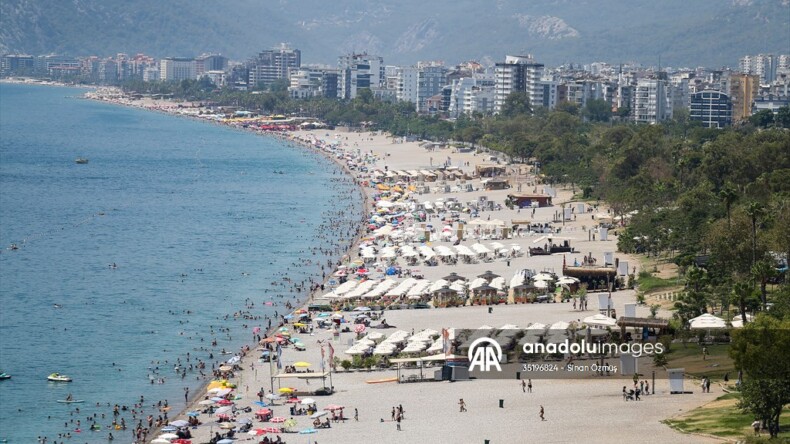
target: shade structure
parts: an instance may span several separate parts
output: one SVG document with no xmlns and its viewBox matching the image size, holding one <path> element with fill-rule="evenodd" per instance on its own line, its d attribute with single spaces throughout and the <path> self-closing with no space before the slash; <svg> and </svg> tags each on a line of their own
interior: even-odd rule
<svg viewBox="0 0 790 444">
<path fill-rule="evenodd" d="M 451 272 L 449 275 L 444 277 L 443 279 L 451 283 L 456 281 L 459 280 L 466 280 L 464 277 L 460 276 L 455 272 Z"/>
<path fill-rule="evenodd" d="M 708 313 L 702 315 L 692 319 L 689 321 L 690 329 L 700 329 L 704 330 L 711 329 L 721 329 L 726 328 L 726 322 L 721 318 L 720 318 Z"/>
<path fill-rule="evenodd" d="M 583 323 L 589 326 L 602 327 L 613 327 L 617 325 L 617 321 L 614 319 L 606 316 L 602 314 L 595 314 L 595 315 L 587 317 L 583 319 Z"/>
<path fill-rule="evenodd" d="M 486 271 L 486 272 L 476 277 L 484 279 L 491 281 L 490 280 L 501 276 L 494 273 L 489 270 Z"/>
</svg>

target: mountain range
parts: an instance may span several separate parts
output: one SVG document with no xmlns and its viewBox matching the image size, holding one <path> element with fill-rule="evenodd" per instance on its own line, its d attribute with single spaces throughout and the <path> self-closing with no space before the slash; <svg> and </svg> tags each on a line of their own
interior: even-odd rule
<svg viewBox="0 0 790 444">
<path fill-rule="evenodd" d="M 537 60 L 551 66 L 568 62 L 583 63 L 598 61 L 617 63 L 636 61 L 648 65 L 681 66 L 736 66 L 739 56 L 761 53 L 790 54 L 790 0 L 426 0 L 220 0 L 1 0 L 0 5 L 0 53 L 92 55 L 108 56 L 121 52 L 130 54 L 143 53 L 157 57 L 198 55 L 202 53 L 220 53 L 238 61 L 252 57 L 258 52 L 284 43 L 302 50 L 302 63 L 335 64 L 339 55 L 353 51 L 381 55 L 387 64 L 409 64 L 422 60 L 443 60 L 450 65 L 464 60 L 499 61 L 507 54 L 533 54 Z"/>
</svg>

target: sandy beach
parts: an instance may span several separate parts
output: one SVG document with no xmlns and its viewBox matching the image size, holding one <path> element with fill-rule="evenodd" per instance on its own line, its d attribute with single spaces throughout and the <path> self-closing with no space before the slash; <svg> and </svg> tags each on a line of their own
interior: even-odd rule
<svg viewBox="0 0 790 444">
<path fill-rule="evenodd" d="M 375 442 L 524 442 L 527 438 L 543 442 L 610 442 L 617 440 L 648 442 L 712 442 L 716 439 L 680 434 L 660 422 L 714 399 L 718 394 L 669 395 L 669 385 L 662 368 L 657 371 L 655 394 L 643 397 L 641 401 L 625 402 L 621 394 L 624 379 L 600 377 L 566 380 L 535 380 L 533 393 L 523 393 L 520 380 L 476 380 L 455 382 L 385 383 L 370 384 L 365 381 L 395 378 L 396 370 L 346 371 L 339 367 L 330 378 L 336 392 L 330 396 L 312 396 L 319 411 L 329 404 L 344 406 L 345 421 L 331 423 L 331 427 L 306 436 L 295 433 L 312 427 L 313 419 L 305 415 L 292 416 L 284 398 L 267 407 L 275 417 L 293 418 L 295 425 L 287 429 L 293 433 L 278 434 L 286 442 L 311 442 L 331 443 L 364 442 L 375 436 Z M 367 156 L 367 172 L 354 171 L 361 183 L 370 178 L 371 171 L 427 169 L 446 162 L 472 174 L 476 165 L 491 163 L 489 156 L 424 148 L 416 142 L 405 142 L 380 134 L 315 130 L 290 133 L 292 139 L 323 141 L 347 152 L 359 161 Z M 587 311 L 575 310 L 570 303 L 496 305 L 490 313 L 485 305 L 421 310 L 388 310 L 384 314 L 387 323 L 407 332 L 447 328 L 477 328 L 484 324 L 495 326 L 513 324 L 522 327 L 538 322 L 546 324 L 579 319 L 598 312 L 597 300 L 593 296 Z M 260 389 L 264 394 L 286 386 L 307 393 L 321 386 L 320 380 L 288 379 L 272 384 L 270 363 L 259 361 L 260 351 L 252 351 L 239 364 L 243 370 L 235 372 L 235 419 L 251 418 L 253 429 L 283 425 L 259 421 L 253 414 L 262 407 L 253 403 Z M 399 267 L 418 268 L 426 280 L 435 281 L 452 272 L 471 279 L 489 269 L 509 281 L 518 268 L 562 272 L 563 255 L 524 256 L 499 258 L 490 262 L 410 267 L 398 259 Z M 298 335 L 306 346 L 305 352 L 283 347 L 282 362 L 286 367 L 300 361 L 311 363 L 310 371 L 320 371 L 321 343 L 331 343 L 338 359 L 351 359 L 343 352 L 352 345 L 357 334 L 350 332 L 333 336 L 331 330 L 316 328 L 309 334 Z M 570 239 L 577 252 L 564 255 L 569 263 L 589 255 L 602 260 L 605 252 L 616 252 L 616 237 L 610 235 L 607 241 L 592 241 L 589 230 L 596 225 L 592 213 L 584 213 L 563 223 L 552 224 L 562 230 L 559 235 Z M 504 209 L 480 212 L 480 217 L 507 221 L 529 219 L 536 223 L 553 222 L 562 203 L 571 203 L 572 190 L 559 189 L 551 207 L 537 208 L 533 217 L 528 210 Z M 414 197 L 420 202 L 451 198 L 471 200 L 483 195 L 500 205 L 511 190 L 484 191 L 479 178 L 470 181 L 476 191 L 461 193 L 434 189 Z M 200 413 L 201 426 L 191 428 L 192 442 L 208 442 L 217 432 L 224 433 L 216 419 Z M 620 290 L 611 294 L 615 310 L 622 314 L 625 304 L 635 302 L 634 290 Z M 510 178 L 526 192 L 543 191 L 536 178 L 528 174 Z M 524 235 L 501 241 L 528 251 L 537 237 Z M 276 435 L 253 436 L 240 432 L 234 439 L 251 443 Z M 391 417 L 392 408 L 403 405 L 401 431 Z M 626 260 L 638 271 L 638 260 L 617 254 L 617 259 Z M 647 316 L 648 307 L 637 307 L 637 316 Z M 464 399 L 468 412 L 459 412 L 458 401 Z M 403 371 L 403 376 L 420 373 L 416 368 Z M 199 411 L 205 408 L 196 403 L 206 397 L 199 397 L 192 410 Z M 545 409 L 545 422 L 539 418 L 540 405 Z M 430 374 L 439 367 L 425 368 L 424 372 Z M 371 195 L 376 191 L 368 185 L 366 192 Z M 439 241 L 432 246 L 452 244 Z M 355 408 L 360 420 L 353 420 Z M 601 206 L 593 211 L 606 211 Z"/>
<path fill-rule="evenodd" d="M 529 439 L 544 442 L 610 442 L 617 440 L 663 443 L 674 442 L 714 442 L 718 439 L 678 433 L 660 422 L 701 405 L 720 395 L 715 388 L 709 393 L 669 395 L 669 383 L 663 368 L 654 369 L 647 359 L 640 360 L 640 374 L 649 375 L 656 370 L 654 393 L 637 401 L 623 401 L 622 388 L 631 382 L 621 377 L 589 376 L 579 379 L 535 379 L 533 393 L 524 393 L 521 381 L 514 379 L 478 379 L 454 382 L 368 382 L 397 379 L 396 368 L 346 371 L 338 365 L 324 383 L 334 388 L 332 396 L 315 396 L 311 393 L 322 386 L 321 380 L 292 377 L 275 380 L 270 376 L 279 372 L 276 366 L 259 358 L 264 347 L 250 343 L 251 350 L 236 365 L 228 382 L 237 388 L 227 396 L 234 402 L 228 411 L 230 422 L 220 422 L 206 407 L 214 393 L 193 394 L 191 407 L 169 421 L 186 420 L 188 410 L 201 424 L 189 428 L 192 442 L 205 443 L 235 425 L 250 422 L 252 430 L 274 427 L 284 431 L 255 436 L 241 431 L 232 438 L 241 442 L 257 442 L 278 437 L 284 442 L 339 443 L 374 441 L 379 442 L 523 442 Z M 343 167 L 364 190 L 367 211 L 377 215 L 376 199 L 388 172 L 435 171 L 446 166 L 467 178 L 399 184 L 420 186 L 396 200 L 425 208 L 425 202 L 493 203 L 487 207 L 460 213 L 458 218 L 467 225 L 463 240 L 439 234 L 447 223 L 454 235 L 460 226 L 439 216 L 449 216 L 450 210 L 427 211 L 424 221 L 401 220 L 401 225 L 432 231 L 431 240 L 425 244 L 439 251 L 439 247 L 486 245 L 493 251 L 480 260 L 436 260 L 434 265 L 427 265 L 421 256 L 415 265 L 398 255 L 385 261 L 378 257 L 393 240 L 375 235 L 375 228 L 360 220 L 360 234 L 341 263 L 361 261 L 360 241 L 378 256 L 368 262 L 366 278 L 378 282 L 386 277 L 402 283 L 412 271 L 432 284 L 453 272 L 471 281 L 486 271 L 500 275 L 507 284 L 521 268 L 563 275 L 563 265 L 581 264 L 588 257 L 602 263 L 607 252 L 619 261 L 627 261 L 629 273 L 639 273 L 639 260 L 616 252 L 617 237 L 610 231 L 604 241 L 597 223 L 608 215 L 604 204 L 572 201 L 575 189 L 547 188 L 527 165 L 507 165 L 502 157 L 400 139 L 378 133 L 320 129 L 268 134 L 320 152 Z M 514 304 L 511 292 L 506 305 L 472 305 L 448 308 L 384 310 L 382 317 L 394 329 L 378 330 L 386 336 L 399 329 L 409 334 L 422 331 L 512 325 L 523 328 L 535 323 L 574 322 L 600 312 L 597 293 L 589 294 L 587 310 L 579 310 L 572 302 Z M 353 359 L 347 352 L 360 335 L 353 331 L 336 333 L 331 328 L 320 328 L 315 315 L 305 333 L 296 333 L 291 324 L 299 320 L 298 314 L 292 319 L 282 319 L 290 333 L 300 338 L 305 351 L 283 346 L 281 360 L 284 367 L 307 361 L 310 367 L 301 371 L 320 372 L 329 369 L 329 343 L 337 360 Z M 273 416 L 288 420 L 288 425 L 261 420 L 255 414 L 261 407 L 258 394 L 279 393 L 282 386 L 294 388 L 301 399 L 312 397 L 319 412 L 329 405 L 343 406 L 344 421 L 330 422 L 331 427 L 298 434 L 313 427 L 314 419 L 306 415 L 291 415 L 291 405 L 286 399 L 264 400 Z M 198 107 L 152 99 L 134 100 L 104 90 L 99 100 L 200 119 Z M 529 229 L 529 224 L 551 224 L 554 243 L 569 240 L 574 252 L 531 256 L 528 249 L 548 245 L 544 234 Z M 539 208 L 507 209 L 505 199 L 514 192 L 533 194 L 554 193 L 553 205 Z M 324 288 L 314 291 L 304 305 L 338 303 L 337 299 L 326 299 L 339 284 L 334 269 L 323 278 Z M 485 227 L 467 224 L 475 216 L 478 221 L 501 221 L 508 227 L 518 222 L 524 230 L 507 233 L 507 238 L 488 237 Z M 478 165 L 500 168 L 501 176 L 510 183 L 507 189 L 485 190 L 487 178 L 476 175 Z M 634 290 L 620 289 L 611 294 L 612 308 L 621 315 L 637 299 Z M 421 373 L 416 367 L 402 370 L 401 381 L 415 378 Z M 399 431 L 391 413 L 396 405 L 404 409 Z M 376 300 L 349 300 L 348 307 L 381 302 Z M 635 316 L 648 317 L 649 307 L 637 306 Z M 422 370 L 427 381 L 440 363 Z M 384 271 L 392 266 L 405 274 L 385 276 Z M 398 239 L 397 244 L 418 246 L 420 242 Z M 563 205 L 574 212 L 562 222 Z M 351 321 L 357 313 L 343 312 L 344 321 Z M 468 412 L 459 412 L 459 400 L 463 399 Z M 672 314 L 661 309 L 659 317 L 668 317 Z M 506 248 L 498 255 L 496 242 Z M 156 439 L 156 433 L 147 436 L 149 442 Z M 545 421 L 538 416 L 542 405 Z M 275 323 L 268 337 L 280 326 Z"/>
</svg>

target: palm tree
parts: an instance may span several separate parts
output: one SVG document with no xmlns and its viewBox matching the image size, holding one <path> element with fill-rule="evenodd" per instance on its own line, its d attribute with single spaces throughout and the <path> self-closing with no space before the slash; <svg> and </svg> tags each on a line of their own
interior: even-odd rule
<svg viewBox="0 0 790 444">
<path fill-rule="evenodd" d="M 770 279 L 776 275 L 776 270 L 771 262 L 766 258 L 755 263 L 751 268 L 752 279 L 760 285 L 760 294 L 763 310 L 766 310 L 767 298 L 767 284 Z"/>
<path fill-rule="evenodd" d="M 732 227 L 731 226 L 731 207 L 733 202 L 737 199 L 738 195 L 736 191 L 733 187 L 728 184 L 721 189 L 719 193 L 719 197 L 723 202 L 725 206 L 727 215 L 728 224 L 728 228 Z"/>
<path fill-rule="evenodd" d="M 752 254 L 753 252 L 752 264 L 755 264 L 757 261 L 757 252 L 756 254 L 757 247 L 756 234 L 757 220 L 765 214 L 765 210 L 764 206 L 760 203 L 755 201 L 751 201 L 747 206 L 746 210 L 746 214 L 750 217 L 752 225 Z"/>
<path fill-rule="evenodd" d="M 733 291 L 737 298 L 740 312 L 742 317 L 743 324 L 747 324 L 746 310 L 746 306 L 748 298 L 753 294 L 753 288 L 752 283 L 748 282 L 737 282 L 733 287 Z"/>
</svg>

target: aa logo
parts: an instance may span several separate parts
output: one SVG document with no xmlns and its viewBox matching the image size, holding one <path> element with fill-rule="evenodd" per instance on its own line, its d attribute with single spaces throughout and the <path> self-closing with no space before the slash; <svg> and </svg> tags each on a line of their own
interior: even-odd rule
<svg viewBox="0 0 790 444">
<path fill-rule="evenodd" d="M 490 371 L 493 366 L 497 371 L 501 371 L 500 361 L 502 357 L 502 351 L 500 345 L 491 338 L 483 337 L 477 339 L 471 343 L 468 353 L 470 364 L 469 370 L 471 371 L 477 368 L 482 371 Z"/>
</svg>

